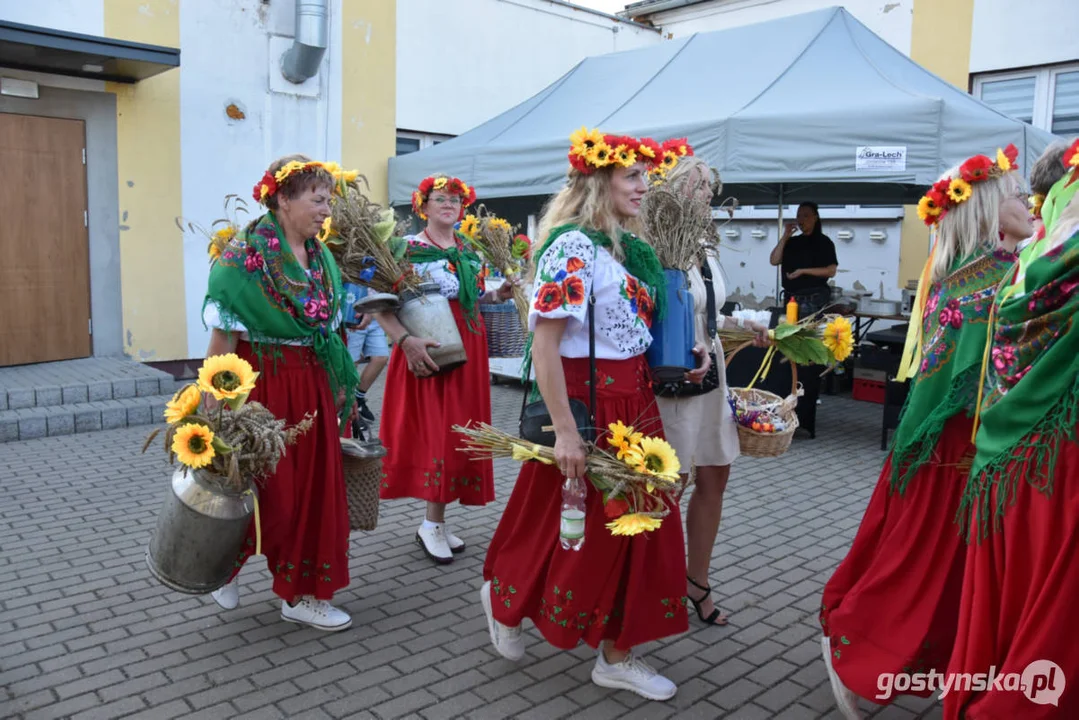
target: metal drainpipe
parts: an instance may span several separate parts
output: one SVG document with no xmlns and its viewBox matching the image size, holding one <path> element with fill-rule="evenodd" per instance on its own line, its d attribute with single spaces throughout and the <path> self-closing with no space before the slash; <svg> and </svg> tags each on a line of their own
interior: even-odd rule
<svg viewBox="0 0 1079 720">
<path fill-rule="evenodd" d="M 328 45 L 329 7 L 329 0 L 296 0 L 295 21 L 295 37 L 292 47 L 282 56 L 281 70 L 285 79 L 294 84 L 300 84 L 316 75 Z"/>
</svg>

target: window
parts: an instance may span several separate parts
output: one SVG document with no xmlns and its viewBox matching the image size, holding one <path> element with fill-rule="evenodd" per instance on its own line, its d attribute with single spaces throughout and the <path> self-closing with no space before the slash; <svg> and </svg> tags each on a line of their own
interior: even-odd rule
<svg viewBox="0 0 1079 720">
<path fill-rule="evenodd" d="M 975 75 L 973 91 L 974 96 L 1003 113 L 1059 135 L 1065 136 L 1079 134 L 1079 64 L 1044 67 L 1020 71 Z"/>
<path fill-rule="evenodd" d="M 396 155 L 399 156 L 431 147 L 452 138 L 454 136 L 447 135 L 399 130 L 396 135 Z"/>
</svg>

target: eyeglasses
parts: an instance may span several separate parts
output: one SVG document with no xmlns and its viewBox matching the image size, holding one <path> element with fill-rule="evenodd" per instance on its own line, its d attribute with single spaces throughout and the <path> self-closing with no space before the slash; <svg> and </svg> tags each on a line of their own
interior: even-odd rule
<svg viewBox="0 0 1079 720">
<path fill-rule="evenodd" d="M 459 207 L 462 203 L 462 199 L 459 197 L 453 196 L 451 197 L 440 197 L 430 198 L 429 201 L 437 205 L 444 206 L 450 206 Z"/>
</svg>

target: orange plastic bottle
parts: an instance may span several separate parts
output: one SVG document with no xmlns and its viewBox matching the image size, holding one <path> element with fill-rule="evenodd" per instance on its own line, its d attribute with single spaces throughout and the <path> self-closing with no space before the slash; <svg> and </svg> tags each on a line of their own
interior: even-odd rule
<svg viewBox="0 0 1079 720">
<path fill-rule="evenodd" d="M 786 307 L 786 321 L 790 324 L 797 324 L 799 317 L 799 307 L 795 299 L 791 297 Z"/>
</svg>

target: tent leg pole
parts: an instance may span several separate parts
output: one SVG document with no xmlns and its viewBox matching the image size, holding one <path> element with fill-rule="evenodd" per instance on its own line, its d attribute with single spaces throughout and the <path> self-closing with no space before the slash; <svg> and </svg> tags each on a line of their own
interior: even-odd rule
<svg viewBox="0 0 1079 720">
<path fill-rule="evenodd" d="M 783 235 L 784 229 L 784 202 L 783 187 L 781 183 L 778 192 L 778 219 L 777 244 Z M 781 308 L 783 307 L 781 295 L 782 263 L 776 267 L 775 304 Z"/>
</svg>

